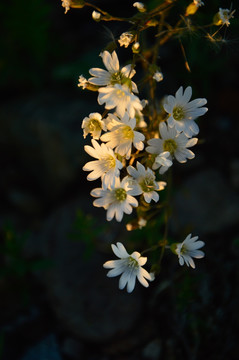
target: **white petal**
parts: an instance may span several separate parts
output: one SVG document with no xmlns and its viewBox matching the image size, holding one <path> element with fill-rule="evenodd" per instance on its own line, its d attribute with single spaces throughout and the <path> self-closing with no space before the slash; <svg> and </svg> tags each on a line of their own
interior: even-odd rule
<svg viewBox="0 0 239 360">
<path fill-rule="evenodd" d="M 144 287 L 148 287 L 149 285 L 145 278 L 144 273 L 141 271 L 145 269 L 140 268 L 137 274 L 137 277 L 139 281 Z"/>
<path fill-rule="evenodd" d="M 115 214 L 116 221 L 121 222 L 124 214 L 121 204 L 120 206 L 119 203 L 116 209 Z"/>
<path fill-rule="evenodd" d="M 125 269 L 125 267 L 121 266 L 123 267 L 118 267 L 111 270 L 107 273 L 107 277 L 114 277 L 119 275 L 123 273 Z"/>
<path fill-rule="evenodd" d="M 138 262 L 140 266 L 144 266 L 145 265 L 147 261 L 147 257 L 140 256 L 137 261 L 138 261 Z"/>
<path fill-rule="evenodd" d="M 181 256 L 179 256 L 179 263 L 181 266 L 184 265 L 184 258 Z"/>
<path fill-rule="evenodd" d="M 129 255 L 126 250 L 123 244 L 119 242 L 118 241 L 116 245 L 112 244 L 112 249 L 115 255 L 120 258 L 125 258 L 129 257 Z"/>
<path fill-rule="evenodd" d="M 131 293 L 133 290 L 135 286 L 136 276 L 135 274 L 131 273 L 130 277 L 128 278 L 127 291 L 129 293 Z"/>
<path fill-rule="evenodd" d="M 181 99 L 183 95 L 183 87 L 181 86 L 177 91 L 175 95 L 176 99 L 180 101 L 181 101 Z"/>
<path fill-rule="evenodd" d="M 119 289 L 123 290 L 122 289 L 126 286 L 126 284 L 128 281 L 130 273 L 127 271 L 125 272 L 121 275 L 121 276 L 119 280 Z"/>
<path fill-rule="evenodd" d="M 188 103 L 192 95 L 192 90 L 191 86 L 189 86 L 185 89 L 184 93 L 183 98 L 182 100 L 184 104 Z"/>
</svg>

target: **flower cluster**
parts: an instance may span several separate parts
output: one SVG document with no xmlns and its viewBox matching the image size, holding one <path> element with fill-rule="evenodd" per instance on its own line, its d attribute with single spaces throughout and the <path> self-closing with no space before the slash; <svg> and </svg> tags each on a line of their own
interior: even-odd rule
<svg viewBox="0 0 239 360">
<path fill-rule="evenodd" d="M 202 0 L 192 0 L 180 15 L 176 26 L 171 26 L 165 19 L 175 2 L 163 1 L 154 8 L 149 11 L 143 2 L 135 2 L 131 5 L 135 8 L 136 14 L 129 18 L 114 17 L 94 4 L 86 3 L 82 0 L 61 0 L 66 13 L 71 7 L 79 8 L 86 6 L 93 8 L 92 17 L 93 21 L 123 21 L 130 26 L 100 53 L 104 68 L 93 67 L 89 69 L 89 78 L 80 74 L 78 85 L 82 90 L 96 91 L 98 105 L 102 106 L 102 111 L 89 113 L 82 121 L 83 137 L 91 141 L 90 145 L 85 145 L 84 150 L 91 157 L 83 167 L 89 181 L 97 181 L 100 185 L 92 189 L 91 194 L 94 207 L 103 207 L 106 211 L 106 220 L 121 222 L 126 215 L 136 216 L 125 225 L 128 231 L 145 228 L 148 221 L 156 217 L 163 207 L 166 228 L 169 215 L 169 204 L 164 199 L 169 190 L 171 167 L 176 163 L 182 164 L 196 157 L 192 149 L 198 142 L 199 128 L 197 120 L 207 112 L 207 100 L 203 98 L 192 99 L 192 86 L 180 86 L 173 95 L 168 95 L 161 99 L 157 99 L 155 90 L 164 80 L 164 75 L 157 63 L 160 59 L 158 49 L 173 36 L 183 34 L 190 25 L 190 18 L 205 5 Z M 110 269 L 107 276 L 111 277 L 120 275 L 119 289 L 127 288 L 129 293 L 134 290 L 136 279 L 145 287 L 149 287 L 149 282 L 154 280 L 154 271 L 149 272 L 143 268 L 148 259 L 136 251 L 129 254 L 122 243 L 118 242 L 111 249 L 119 259 L 105 262 L 104 268 Z M 195 268 L 194 258 L 199 259 L 204 257 L 204 252 L 200 250 L 205 244 L 197 236 L 187 235 L 184 241 L 171 243 L 167 238 L 167 230 L 160 240 L 146 251 L 162 247 L 162 255 L 167 247 L 178 257 L 179 264 Z M 213 19 L 212 25 L 220 26 L 217 31 L 207 35 L 208 39 L 215 40 L 218 33 L 224 25 L 228 27 L 235 11 L 219 8 Z M 142 40 L 141 33 L 150 27 L 155 29 L 155 44 L 148 46 Z M 117 50 L 131 52 L 133 58 L 122 67 L 118 57 Z M 149 86 L 147 99 L 142 98 L 141 86 Z M 141 79 L 134 82 L 136 70 Z M 187 60 L 185 69 L 190 70 Z M 182 52 L 186 60 L 182 44 Z M 159 258 L 159 267 L 162 256 Z"/>
<path fill-rule="evenodd" d="M 199 141 L 195 136 L 199 134 L 199 128 L 195 120 L 206 113 L 206 99 L 202 98 L 191 100 L 192 94 L 192 89 L 189 85 L 184 91 L 182 85 L 177 91 L 175 96 L 169 95 L 164 99 L 161 120 L 155 128 L 151 127 L 144 113 L 144 108 L 148 102 L 140 99 L 137 85 L 132 79 L 136 72 L 132 65 L 121 67 L 116 52 L 103 51 L 100 55 L 106 69 L 93 68 L 89 70 L 91 77 L 87 80 L 82 74 L 79 78 L 79 86 L 88 89 L 93 85 L 98 92 L 98 103 L 105 108 L 102 114 L 95 112 L 84 118 L 82 122 L 83 137 L 91 136 L 91 146 L 87 145 L 83 148 L 94 160 L 87 162 L 82 169 L 89 172 L 87 177 L 88 181 L 101 180 L 101 187 L 95 188 L 90 193 L 95 199 L 92 204 L 97 207 L 103 207 L 106 211 L 106 219 L 110 221 L 115 218 L 118 223 L 122 221 L 124 214 L 131 214 L 134 208 L 140 207 L 142 203 L 148 205 L 159 202 L 159 191 L 164 190 L 167 184 L 165 181 L 160 180 L 160 176 L 167 172 L 175 160 L 183 164 L 189 159 L 193 159 L 195 155 L 190 149 Z M 136 276 L 143 286 L 148 286 L 147 280 L 152 281 L 154 277 L 142 268 L 147 259 L 134 251 L 130 256 L 121 243 L 112 246 L 113 251 L 120 259 L 104 263 L 104 268 L 113 268 L 108 273 L 108 277 L 121 275 L 119 285 L 122 290 L 127 284 L 127 291 L 130 292 L 134 289 Z M 173 252 L 178 255 L 181 266 L 184 262 L 194 268 L 195 267 L 192 257 L 202 257 L 202 252 L 196 250 L 204 244 L 200 241 L 196 242 L 197 236 L 192 239 L 188 236 L 182 244 L 177 244 Z M 153 79 L 158 82 L 163 79 L 162 73 L 156 73 Z M 143 220 L 146 225 L 147 220 L 141 217 L 137 220 L 139 229 Z"/>
<path fill-rule="evenodd" d="M 86 145 L 85 150 L 89 155 L 98 160 L 88 161 L 82 169 L 91 173 L 86 177 L 90 181 L 100 178 L 102 182 L 101 188 L 97 188 L 91 191 L 91 195 L 97 198 L 93 204 L 98 207 L 103 207 L 107 212 L 107 220 L 111 220 L 115 217 L 116 221 L 121 221 L 124 213 L 131 214 L 133 209 L 139 205 L 139 201 L 134 197 L 139 196 L 147 203 L 159 201 L 159 191 L 165 189 L 166 183 L 162 184 L 158 177 L 166 172 L 172 165 L 175 159 L 180 163 L 184 163 L 189 159 L 193 159 L 195 155 L 189 148 L 195 145 L 198 139 L 192 136 L 199 134 L 199 128 L 195 121 L 200 116 L 206 113 L 207 108 L 203 106 L 207 103 L 206 99 L 201 98 L 190 101 L 192 94 L 192 89 L 189 85 L 184 92 L 181 86 L 174 96 L 170 95 L 163 101 L 163 109 L 166 117 L 159 122 L 157 130 L 151 131 L 146 127 L 141 128 L 138 119 L 144 119 L 143 111 L 145 103 L 139 98 L 137 85 L 131 80 L 136 72 L 130 64 L 121 68 L 116 52 L 104 51 L 101 56 L 106 69 L 92 68 L 88 71 L 92 77 L 87 80 L 81 75 L 79 79 L 79 85 L 86 89 L 88 84 L 97 86 L 98 96 L 98 103 L 105 106 L 104 116 L 98 112 L 91 113 L 82 120 L 83 136 L 91 135 L 92 146 Z M 142 161 L 136 161 L 136 167 L 132 165 L 136 157 Z M 143 164 L 148 164 L 147 168 Z M 158 174 L 154 171 L 158 169 Z"/>
</svg>

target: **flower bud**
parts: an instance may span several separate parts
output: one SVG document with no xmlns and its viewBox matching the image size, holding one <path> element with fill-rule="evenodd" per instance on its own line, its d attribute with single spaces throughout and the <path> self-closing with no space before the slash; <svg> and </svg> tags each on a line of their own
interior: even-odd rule
<svg viewBox="0 0 239 360">
<path fill-rule="evenodd" d="M 140 46 L 139 42 L 135 42 L 132 47 L 132 48 L 133 53 L 139 53 L 140 51 Z"/>
<path fill-rule="evenodd" d="M 98 11 L 93 11 L 92 14 L 92 18 L 96 21 L 100 21 L 101 17 L 101 13 L 97 12 Z"/>
<path fill-rule="evenodd" d="M 136 2 L 132 5 L 137 8 L 139 12 L 145 12 L 146 10 L 146 9 L 145 5 L 141 2 Z"/>
<path fill-rule="evenodd" d="M 187 6 L 185 16 L 187 16 L 195 14 L 198 9 L 198 6 L 194 3 L 192 3 Z"/>
</svg>

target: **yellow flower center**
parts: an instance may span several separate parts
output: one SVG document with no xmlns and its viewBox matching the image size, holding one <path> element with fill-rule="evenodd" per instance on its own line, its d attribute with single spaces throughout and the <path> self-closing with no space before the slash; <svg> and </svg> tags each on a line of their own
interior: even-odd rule
<svg viewBox="0 0 239 360">
<path fill-rule="evenodd" d="M 141 187 L 144 192 L 150 192 L 154 190 L 154 176 L 153 176 L 149 174 L 140 182 L 139 183 Z"/>
<path fill-rule="evenodd" d="M 119 84 L 123 85 L 126 84 L 129 88 L 133 87 L 131 85 L 132 82 L 131 79 L 127 77 L 120 71 L 118 72 L 114 72 L 116 73 L 111 74 L 111 81 L 110 81 L 112 85 Z"/>
<path fill-rule="evenodd" d="M 131 256 L 130 256 L 128 260 L 128 263 L 129 267 L 136 268 L 140 267 L 139 266 L 138 261 Z"/>
<path fill-rule="evenodd" d="M 177 144 L 176 141 L 172 139 L 167 139 L 169 140 L 165 140 L 163 144 L 163 148 L 165 152 L 166 151 L 170 152 L 170 153 L 172 156 L 177 148 Z"/>
<path fill-rule="evenodd" d="M 186 253 L 187 253 L 187 248 L 184 246 L 186 245 L 182 245 L 180 250 L 180 254 L 183 255 Z"/>
<path fill-rule="evenodd" d="M 119 98 L 123 98 L 125 96 L 125 92 L 122 90 L 118 89 L 116 92 L 116 93 L 118 97 Z"/>
<path fill-rule="evenodd" d="M 129 126 L 125 126 L 121 129 L 123 136 L 123 138 L 127 140 L 133 140 L 134 138 L 134 133 L 131 127 Z"/>
<path fill-rule="evenodd" d="M 107 156 L 106 156 L 100 160 L 103 160 L 104 162 L 105 169 L 106 171 L 112 169 L 110 168 L 114 168 L 116 165 L 116 160 L 113 156 L 109 155 Z"/>
<path fill-rule="evenodd" d="M 175 107 L 173 110 L 173 116 L 175 120 L 179 121 L 183 119 L 184 117 L 184 112 L 182 107 L 178 106 L 179 107 Z"/>
<path fill-rule="evenodd" d="M 117 201 L 121 202 L 125 201 L 126 197 L 127 197 L 127 193 L 126 193 L 125 189 L 121 188 L 117 188 L 116 190 L 115 188 L 115 197 Z"/>
<path fill-rule="evenodd" d="M 88 127 L 90 132 L 98 131 L 102 129 L 101 124 L 99 121 L 100 120 L 94 119 L 90 119 L 90 121 Z"/>
</svg>

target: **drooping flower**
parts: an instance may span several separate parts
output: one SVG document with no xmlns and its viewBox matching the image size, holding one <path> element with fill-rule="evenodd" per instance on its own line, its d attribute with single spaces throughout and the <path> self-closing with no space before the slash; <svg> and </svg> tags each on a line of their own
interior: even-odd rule
<svg viewBox="0 0 239 360">
<path fill-rule="evenodd" d="M 236 10 L 232 11 L 228 9 L 224 9 L 220 8 L 219 9 L 218 15 L 219 19 L 218 25 L 224 25 L 228 26 L 230 25 L 230 21 L 229 20 L 235 16 L 232 15 L 236 12 L 234 11 Z"/>
<path fill-rule="evenodd" d="M 127 292 L 130 293 L 134 290 L 135 286 L 136 278 L 144 287 L 148 287 L 149 285 L 148 281 L 154 281 L 154 276 L 146 271 L 142 266 L 146 264 L 147 260 L 147 257 L 142 257 L 139 252 L 135 251 L 131 254 L 128 254 L 123 244 L 118 241 L 116 245 L 112 244 L 111 246 L 114 253 L 119 259 L 115 260 L 111 260 L 104 263 L 103 267 L 107 269 L 111 269 L 107 274 L 108 277 L 114 277 L 120 275 L 119 284 L 119 289 L 124 289 L 127 285 Z"/>
<path fill-rule="evenodd" d="M 144 200 L 148 203 L 150 203 L 153 199 L 156 203 L 159 199 L 159 195 L 157 191 L 161 190 L 159 184 L 156 180 L 156 178 L 154 172 L 149 168 L 146 170 L 144 166 L 139 162 L 138 161 L 135 168 L 131 165 L 127 167 L 127 170 L 129 174 L 135 180 L 130 183 L 133 189 L 135 189 L 135 194 L 139 195 L 143 193 Z"/>
<path fill-rule="evenodd" d="M 131 214 L 133 210 L 133 207 L 138 207 L 138 202 L 133 195 L 134 195 L 134 192 L 129 185 L 127 177 L 125 177 L 121 182 L 119 178 L 115 178 L 115 182 L 107 188 L 96 188 L 91 191 L 91 196 L 99 198 L 93 201 L 93 205 L 97 207 L 103 207 L 107 212 L 106 217 L 109 222 L 115 217 L 116 221 L 121 222 L 124 213 Z"/>
<path fill-rule="evenodd" d="M 126 156 L 126 160 L 130 158 L 132 149 L 132 144 L 138 150 L 143 150 L 144 146 L 143 142 L 145 138 L 143 134 L 137 131 L 133 131 L 136 125 L 136 119 L 134 118 L 130 119 L 126 112 L 121 121 L 117 117 L 113 115 L 111 117 L 114 121 L 113 126 L 108 125 L 111 129 L 111 130 L 102 135 L 100 139 L 105 142 L 107 142 L 107 146 L 116 150 L 114 151 L 122 156 Z"/>
<path fill-rule="evenodd" d="M 173 162 L 169 159 L 171 156 L 169 151 L 165 151 L 156 156 L 155 161 L 155 166 L 160 166 L 159 173 L 161 174 L 165 173 L 168 169 L 168 168 L 172 166 Z"/>
<path fill-rule="evenodd" d="M 198 250 L 206 244 L 202 241 L 197 241 L 199 236 L 191 237 L 191 234 L 189 234 L 182 243 L 180 243 L 176 244 L 176 246 L 175 251 L 178 256 L 180 265 L 184 265 L 184 261 L 185 262 L 187 266 L 192 266 L 190 267 L 195 268 L 195 264 L 193 258 L 195 258 L 199 259 L 204 257 L 204 252 L 200 250 Z"/>
<path fill-rule="evenodd" d="M 133 92 L 137 93 L 138 91 L 136 84 L 130 79 L 135 75 L 135 71 L 130 64 L 127 65 L 122 68 L 120 68 L 119 60 L 115 51 L 112 52 L 112 54 L 107 51 L 103 51 L 105 52 L 101 53 L 102 60 L 107 70 L 99 68 L 92 68 L 88 71 L 93 77 L 88 79 L 89 83 L 99 86 L 113 86 L 116 84 L 120 84 L 122 85 L 127 84 L 131 88 Z"/>
<path fill-rule="evenodd" d="M 119 39 L 118 41 L 120 45 L 120 46 L 124 46 L 126 48 L 128 47 L 132 40 L 133 40 L 134 36 L 132 33 L 128 32 L 125 32 L 121 34 Z"/>
<path fill-rule="evenodd" d="M 146 149 L 146 151 L 152 154 L 162 155 L 165 151 L 170 153 L 170 155 L 167 154 L 167 160 L 172 161 L 174 157 L 179 163 L 185 163 L 188 159 L 192 159 L 195 157 L 194 153 L 190 150 L 188 148 L 193 146 L 197 143 L 198 139 L 194 138 L 189 139 L 184 133 L 178 133 L 174 127 L 171 128 L 167 126 L 165 122 L 161 122 L 159 125 L 159 131 L 161 138 L 154 138 L 147 141 L 149 145 Z M 152 167 L 154 170 L 162 166 L 160 170 L 161 175 L 165 171 L 164 167 L 168 168 L 165 163 L 160 162 L 160 158 L 157 158 Z M 166 154 L 164 154 L 165 159 Z"/>
<path fill-rule="evenodd" d="M 198 7 L 205 5 L 203 4 L 205 3 L 201 0 L 193 0 L 194 4 Z"/>
<path fill-rule="evenodd" d="M 62 2 L 62 7 L 66 8 L 65 9 L 65 14 L 70 10 L 71 0 L 61 0 Z"/>
<path fill-rule="evenodd" d="M 102 130 L 106 131 L 107 130 L 106 125 L 104 121 L 102 118 L 101 114 L 97 113 L 91 113 L 90 112 L 89 117 L 85 117 L 82 122 L 83 135 L 85 139 L 89 133 L 92 135 L 93 139 L 97 139 L 97 141 L 100 137 Z"/>
<path fill-rule="evenodd" d="M 143 108 L 139 98 L 131 93 L 127 85 L 114 84 L 116 85 L 112 86 L 103 87 L 99 88 L 98 103 L 102 106 L 105 102 L 105 108 L 109 110 L 114 109 L 120 117 L 124 117 L 126 111 L 132 119 L 135 115 L 135 111 L 141 111 Z"/>
<path fill-rule="evenodd" d="M 110 186 L 114 186 L 116 179 L 120 173 L 120 169 L 124 166 L 116 157 L 112 149 L 108 147 L 104 144 L 99 145 L 96 140 L 93 139 L 91 140 L 93 147 L 86 145 L 84 148 L 87 153 L 98 160 L 91 161 L 85 164 L 83 168 L 84 171 L 92 171 L 87 177 L 88 180 L 91 181 L 101 178 L 102 180 L 102 185 L 104 189 Z"/>
<path fill-rule="evenodd" d="M 191 137 L 199 133 L 199 128 L 194 120 L 200 116 L 204 115 L 208 109 L 202 106 L 206 104 L 207 100 L 204 98 L 200 98 L 193 100 L 189 102 L 192 95 L 192 88 L 188 85 L 183 94 L 183 87 L 181 86 L 176 92 L 175 96 L 169 95 L 163 105 L 164 109 L 169 115 L 167 120 L 170 128 L 175 127 L 178 132 L 184 132 L 187 137 Z"/>
</svg>

